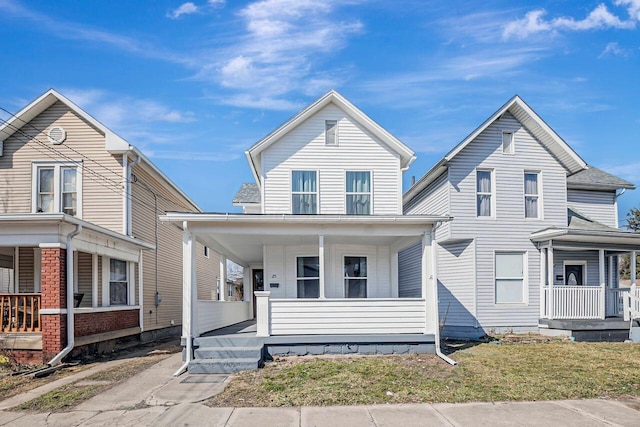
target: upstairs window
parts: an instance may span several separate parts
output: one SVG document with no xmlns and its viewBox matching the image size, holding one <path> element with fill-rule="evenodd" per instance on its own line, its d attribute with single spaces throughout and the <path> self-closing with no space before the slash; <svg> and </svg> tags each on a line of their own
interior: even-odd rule
<svg viewBox="0 0 640 427">
<path fill-rule="evenodd" d="M 34 164 L 32 177 L 33 181 L 33 211 L 41 213 L 51 213 L 62 212 L 74 216 L 80 216 L 80 208 L 81 174 L 80 176 L 79 168 L 75 165 L 51 163 L 53 164 Z"/>
<path fill-rule="evenodd" d="M 492 192 L 493 186 L 492 171 L 488 170 L 478 170 L 476 175 L 477 193 L 477 217 L 489 217 L 493 216 L 493 196 Z"/>
<path fill-rule="evenodd" d="M 371 171 L 346 171 L 346 215 L 371 215 Z"/>
<path fill-rule="evenodd" d="M 503 131 L 502 136 L 502 145 L 503 153 L 506 154 L 514 154 L 515 150 L 514 149 L 514 137 L 513 132 L 509 131 Z"/>
<path fill-rule="evenodd" d="M 317 202 L 318 198 L 317 183 L 317 171 L 292 171 L 292 214 L 317 214 Z"/>
<path fill-rule="evenodd" d="M 338 145 L 337 130 L 337 120 L 325 120 L 325 145 Z"/>
<path fill-rule="evenodd" d="M 531 172 L 524 172 L 524 194 L 525 214 L 525 218 L 540 218 L 540 214 L 539 185 L 539 173 Z"/>
</svg>

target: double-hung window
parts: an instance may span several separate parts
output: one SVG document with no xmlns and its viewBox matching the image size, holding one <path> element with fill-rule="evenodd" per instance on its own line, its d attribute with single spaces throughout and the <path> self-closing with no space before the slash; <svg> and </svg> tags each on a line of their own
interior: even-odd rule
<svg viewBox="0 0 640 427">
<path fill-rule="evenodd" d="M 367 298 L 367 257 L 363 256 L 344 256 L 344 268 L 345 296 L 348 298 Z"/>
<path fill-rule="evenodd" d="M 81 204 L 79 195 L 81 190 L 81 176 L 78 166 L 73 164 L 53 163 L 46 163 L 38 164 L 34 163 L 32 176 L 33 182 L 33 212 L 48 213 L 62 212 L 74 216 L 81 216 Z"/>
<path fill-rule="evenodd" d="M 317 184 L 317 171 L 292 171 L 292 214 L 317 214 L 318 195 Z"/>
<path fill-rule="evenodd" d="M 493 211 L 493 174 L 491 170 L 477 170 L 476 174 L 477 208 L 477 217 L 493 217 Z"/>
<path fill-rule="evenodd" d="M 319 298 L 319 274 L 320 268 L 318 256 L 303 256 L 301 257 L 297 257 L 296 261 L 297 291 L 297 298 Z"/>
<path fill-rule="evenodd" d="M 371 215 L 371 171 L 346 171 L 346 215 Z"/>
<path fill-rule="evenodd" d="M 495 252 L 495 303 L 524 303 L 525 282 L 524 253 L 518 252 Z"/>
<path fill-rule="evenodd" d="M 539 183 L 539 173 L 535 172 L 524 172 L 524 196 L 525 218 L 541 218 L 540 211 L 541 207 L 539 195 L 540 194 Z"/>
<path fill-rule="evenodd" d="M 109 288 L 110 305 L 128 305 L 128 287 L 129 281 L 126 261 L 115 259 L 110 259 L 109 282 L 110 290 Z"/>
</svg>

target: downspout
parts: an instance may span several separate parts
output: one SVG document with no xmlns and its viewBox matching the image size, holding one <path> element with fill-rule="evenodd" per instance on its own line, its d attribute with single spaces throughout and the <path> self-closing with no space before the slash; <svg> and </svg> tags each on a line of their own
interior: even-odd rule
<svg viewBox="0 0 640 427">
<path fill-rule="evenodd" d="M 66 282 L 67 287 L 66 296 L 67 326 L 67 346 L 48 363 L 49 366 L 55 366 L 61 363 L 62 359 L 74 348 L 74 292 L 74 272 L 72 239 L 82 231 L 82 225 L 77 224 L 76 229 L 68 234 L 66 240 Z"/>
<path fill-rule="evenodd" d="M 438 290 L 437 267 L 437 248 L 435 231 L 441 224 L 440 220 L 432 226 L 431 233 L 432 257 L 432 273 L 433 293 L 434 297 L 432 303 L 432 308 L 434 313 L 435 333 L 435 345 L 436 355 L 451 365 L 455 365 L 458 363 L 441 352 L 440 341 L 439 312 L 438 307 Z"/>
</svg>

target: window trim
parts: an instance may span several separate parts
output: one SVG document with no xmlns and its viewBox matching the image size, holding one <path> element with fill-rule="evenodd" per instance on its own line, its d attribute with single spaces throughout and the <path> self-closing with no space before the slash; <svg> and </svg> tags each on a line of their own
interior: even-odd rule
<svg viewBox="0 0 640 427">
<path fill-rule="evenodd" d="M 136 307 L 136 271 L 137 267 L 135 262 L 124 259 L 102 255 L 101 257 L 102 275 L 101 291 L 102 297 L 102 303 L 101 307 Z M 111 259 L 126 262 L 127 282 L 127 303 L 124 305 L 111 305 L 110 284 L 110 273 Z"/>
<path fill-rule="evenodd" d="M 39 170 L 43 168 L 52 168 L 54 171 L 54 202 L 53 213 L 62 213 L 62 199 L 63 195 L 62 180 L 62 169 L 67 168 L 76 168 L 76 189 L 77 211 L 75 217 L 82 220 L 82 202 L 83 196 L 82 173 L 83 165 L 82 161 L 64 162 L 33 161 L 31 179 L 32 179 L 31 210 L 32 213 L 38 213 L 39 179 Z"/>
<path fill-rule="evenodd" d="M 497 218 L 496 207 L 496 177 L 495 170 L 491 168 L 476 168 L 475 171 L 474 185 L 475 193 L 475 218 L 482 220 L 493 220 Z M 491 193 L 482 193 L 478 192 L 478 172 L 489 172 L 491 179 Z M 491 199 L 490 205 L 491 213 L 489 216 L 482 216 L 478 214 L 478 195 L 486 195 L 490 195 Z"/>
<path fill-rule="evenodd" d="M 529 284 L 528 278 L 529 274 L 528 267 L 528 251 L 516 250 L 493 250 L 493 281 L 494 305 L 501 306 L 529 306 Z M 496 256 L 499 254 L 518 254 L 522 255 L 523 270 L 522 285 L 522 302 L 497 302 L 497 290 L 496 283 L 498 279 L 507 280 L 514 280 L 519 278 L 509 277 L 502 277 L 498 278 L 496 274 Z"/>
<path fill-rule="evenodd" d="M 362 299 L 364 298 L 349 298 L 347 290 L 347 280 L 351 279 L 354 280 L 365 280 L 365 295 L 364 299 L 368 298 L 369 298 L 370 269 L 370 256 L 365 254 L 342 253 L 342 264 L 343 294 L 344 299 Z M 345 271 L 345 265 L 347 257 L 356 258 L 365 258 L 367 267 L 367 276 L 363 277 L 352 277 L 346 276 Z"/>
<path fill-rule="evenodd" d="M 566 273 L 566 266 L 582 266 L 583 282 L 583 286 L 588 286 L 588 276 L 587 278 L 588 271 L 588 263 L 586 259 L 581 260 L 563 260 L 563 267 L 562 272 L 563 280 L 561 286 L 565 286 L 566 281 L 566 277 L 564 277 Z M 554 286 L 560 286 L 556 284 L 554 282 Z"/>
<path fill-rule="evenodd" d="M 515 132 L 512 130 L 508 130 L 504 129 L 506 130 L 502 130 L 501 134 L 502 140 L 501 138 L 502 152 L 503 154 L 512 155 L 516 154 L 515 153 Z M 506 151 L 505 148 L 504 139 L 505 135 L 511 135 L 510 151 Z"/>
<path fill-rule="evenodd" d="M 345 193 L 344 202 L 344 209 L 345 215 L 360 215 L 358 214 L 351 214 L 347 212 L 347 202 L 348 196 L 353 195 L 369 195 L 369 214 L 361 214 L 361 216 L 372 215 L 374 214 L 373 203 L 373 187 L 374 189 L 373 178 L 374 174 L 372 170 L 368 170 L 364 169 L 361 170 L 355 169 L 344 170 L 344 195 Z M 370 187 L 368 192 L 347 192 L 347 175 L 351 172 L 369 172 L 369 187 Z"/>
<path fill-rule="evenodd" d="M 302 252 L 304 253 L 299 253 L 294 256 L 294 269 L 295 281 L 296 299 L 308 299 L 312 300 L 315 299 L 319 299 L 320 291 L 320 270 L 317 277 L 299 277 L 297 269 L 298 265 L 298 258 L 316 258 L 317 256 L 319 262 L 319 254 L 307 253 Z M 300 297 L 298 290 L 298 280 L 318 280 L 318 297 Z"/>
<path fill-rule="evenodd" d="M 291 214 L 296 215 L 315 215 L 319 214 L 320 210 L 320 199 L 319 195 L 320 191 L 320 187 L 319 170 L 315 169 L 291 169 L 290 174 L 289 188 L 290 192 L 290 199 L 289 197 L 290 205 L 290 210 Z M 293 192 L 293 172 L 314 172 L 316 181 L 316 192 Z M 306 195 L 311 194 L 316 194 L 316 212 L 312 214 L 293 214 L 293 198 L 294 194 Z"/>
<path fill-rule="evenodd" d="M 335 119 L 326 119 L 324 122 L 324 133 L 325 145 L 328 146 L 335 146 L 339 145 L 338 135 L 338 128 L 339 120 Z M 328 139 L 327 127 L 330 122 L 332 122 L 335 124 L 334 128 L 335 130 L 334 135 L 334 139 L 333 143 L 330 143 Z"/>
<path fill-rule="evenodd" d="M 542 184 L 542 172 L 538 170 L 523 170 L 523 194 L 524 212 L 524 216 L 525 220 L 530 221 L 539 221 L 544 219 L 543 199 Z M 527 195 L 526 190 L 525 174 L 533 174 L 537 175 L 537 195 Z M 538 200 L 537 213 L 537 217 L 526 217 L 526 197 L 536 196 Z"/>
<path fill-rule="evenodd" d="M 203 256 L 208 259 L 210 258 L 210 250 L 207 245 L 203 245 Z"/>
</svg>

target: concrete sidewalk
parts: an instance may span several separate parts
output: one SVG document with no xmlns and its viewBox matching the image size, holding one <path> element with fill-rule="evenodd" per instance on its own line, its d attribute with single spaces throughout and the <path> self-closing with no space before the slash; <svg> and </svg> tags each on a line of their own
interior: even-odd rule
<svg viewBox="0 0 640 427">
<path fill-rule="evenodd" d="M 200 403 L 220 392 L 228 380 L 225 375 L 183 375 L 177 379 L 170 376 L 181 364 L 180 354 L 175 354 L 104 393 L 81 404 L 71 412 L 50 414 L 0 411 L 0 425 L 33 426 L 213 426 L 326 426 L 331 427 L 388 426 L 543 426 L 547 425 L 578 426 L 640 426 L 640 412 L 621 402 L 604 400 L 447 404 L 379 405 L 339 407 L 238 408 L 212 408 Z M 640 401 L 635 400 L 634 407 L 640 407 Z"/>
</svg>

